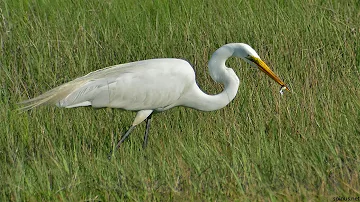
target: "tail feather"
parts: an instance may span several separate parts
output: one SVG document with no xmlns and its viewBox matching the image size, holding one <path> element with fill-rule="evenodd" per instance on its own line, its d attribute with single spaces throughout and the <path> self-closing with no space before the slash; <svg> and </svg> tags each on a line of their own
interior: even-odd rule
<svg viewBox="0 0 360 202">
<path fill-rule="evenodd" d="M 56 104 L 63 99 L 64 99 L 70 94 L 78 88 L 87 82 L 88 81 L 80 80 L 76 80 L 69 82 L 59 86 L 44 93 L 34 98 L 17 103 L 23 106 L 18 110 L 22 111 L 26 111 L 39 106 Z"/>
<path fill-rule="evenodd" d="M 87 83 L 98 79 L 102 79 L 107 78 L 107 83 L 110 78 L 115 78 L 119 75 L 127 72 L 131 72 L 136 66 L 140 68 L 145 66 L 148 62 L 142 61 L 136 62 L 118 65 L 112 66 L 92 72 L 86 75 L 64 84 L 57 87 L 44 93 L 37 97 L 17 103 L 23 106 L 18 110 L 22 111 L 26 111 L 38 106 L 45 105 L 57 104 L 64 99 L 73 92 L 81 87 Z"/>
</svg>

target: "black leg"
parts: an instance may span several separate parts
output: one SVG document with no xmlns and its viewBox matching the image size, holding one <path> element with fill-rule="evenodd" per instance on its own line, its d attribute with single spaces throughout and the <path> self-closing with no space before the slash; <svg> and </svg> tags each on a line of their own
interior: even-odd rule
<svg viewBox="0 0 360 202">
<path fill-rule="evenodd" d="M 135 127 L 136 126 L 131 126 L 127 131 L 118 142 L 116 147 L 114 151 L 116 151 L 124 141 L 130 134 L 131 132 Z M 113 151 L 110 151 L 109 155 L 108 156 L 109 160 L 110 159 L 113 153 Z"/>
<path fill-rule="evenodd" d="M 150 114 L 148 118 L 146 120 L 146 128 L 145 132 L 143 145 L 143 149 L 145 149 L 147 145 L 148 138 L 149 128 L 150 130 L 151 118 L 152 114 Z"/>
<path fill-rule="evenodd" d="M 122 137 L 118 142 L 116 148 L 116 150 L 119 148 L 122 143 L 122 141 L 123 143 L 125 139 L 129 136 L 131 132 L 135 127 L 136 126 L 131 126 L 128 130 Z"/>
</svg>

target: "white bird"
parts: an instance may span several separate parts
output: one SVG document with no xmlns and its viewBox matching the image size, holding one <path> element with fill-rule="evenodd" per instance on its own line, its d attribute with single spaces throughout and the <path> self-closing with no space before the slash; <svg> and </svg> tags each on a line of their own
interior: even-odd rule
<svg viewBox="0 0 360 202">
<path fill-rule="evenodd" d="M 112 66 L 92 72 L 84 76 L 59 86 L 35 98 L 22 102 L 24 106 L 21 110 L 28 110 L 41 105 L 54 104 L 60 107 L 71 108 L 75 107 L 90 106 L 97 108 L 107 107 L 112 108 L 119 108 L 138 112 L 131 126 L 118 142 L 117 149 L 120 145 L 137 125 L 146 119 L 146 126 L 143 147 L 146 147 L 152 112 L 161 112 L 177 106 L 183 106 L 192 108 L 203 111 L 213 111 L 224 107 L 233 100 L 237 93 L 239 85 L 239 79 L 233 70 L 226 67 L 225 63 L 228 58 L 232 56 L 239 57 L 251 65 L 258 68 L 264 72 L 279 84 L 284 89 L 289 90 L 284 83 L 260 58 L 256 51 L 248 45 L 243 43 L 231 43 L 223 46 L 214 52 L 208 64 L 209 72 L 213 80 L 224 85 L 224 90 L 220 93 L 216 95 L 209 95 L 203 92 L 196 83 L 195 77 L 195 73 L 191 65 L 186 61 L 181 59 L 169 58 L 151 59 Z"/>
</svg>

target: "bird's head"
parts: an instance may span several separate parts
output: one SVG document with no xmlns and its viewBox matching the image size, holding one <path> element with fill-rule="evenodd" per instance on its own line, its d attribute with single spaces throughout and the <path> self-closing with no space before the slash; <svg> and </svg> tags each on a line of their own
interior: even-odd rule
<svg viewBox="0 0 360 202">
<path fill-rule="evenodd" d="M 258 68 L 270 77 L 280 85 L 281 85 L 281 89 L 285 90 L 290 91 L 289 89 L 283 81 L 268 67 L 264 61 L 260 59 L 260 57 L 253 48 L 246 44 L 243 44 L 241 43 L 236 45 L 241 48 L 236 49 L 234 50 L 238 50 L 234 52 L 234 55 L 243 59 L 252 66 Z"/>
</svg>

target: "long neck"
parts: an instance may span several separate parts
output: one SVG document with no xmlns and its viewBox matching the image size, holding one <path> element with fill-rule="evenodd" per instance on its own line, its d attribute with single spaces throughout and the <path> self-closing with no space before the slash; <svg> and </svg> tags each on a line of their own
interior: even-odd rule
<svg viewBox="0 0 360 202">
<path fill-rule="evenodd" d="M 186 104 L 186 106 L 200 110 L 205 111 L 211 111 L 219 109 L 225 107 L 228 103 L 232 101 L 236 95 L 239 85 L 239 80 L 235 73 L 231 68 L 227 68 L 225 65 L 226 60 L 234 54 L 235 49 L 230 43 L 220 48 L 214 52 L 210 60 L 208 65 L 210 74 L 213 80 L 220 83 L 224 84 L 224 90 L 220 93 L 216 95 L 209 95 L 201 91 L 197 85 L 194 85 L 192 90 L 190 91 L 191 95 L 191 100 L 190 104 Z"/>
</svg>

